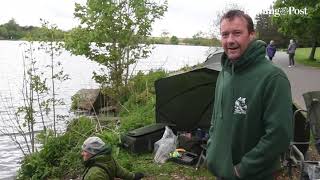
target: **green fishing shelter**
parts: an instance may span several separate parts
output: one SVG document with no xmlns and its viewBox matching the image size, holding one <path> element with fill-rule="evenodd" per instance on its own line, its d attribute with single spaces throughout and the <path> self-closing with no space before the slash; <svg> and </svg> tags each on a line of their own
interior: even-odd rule
<svg viewBox="0 0 320 180">
<path fill-rule="evenodd" d="M 179 131 L 190 131 L 199 128 L 209 130 L 210 125 L 214 99 L 215 86 L 220 69 L 220 60 L 222 52 L 218 52 L 208 57 L 201 67 L 195 68 L 191 71 L 178 73 L 165 78 L 160 79 L 155 82 L 156 100 L 156 122 L 159 123 L 175 124 L 176 125 L 175 129 Z"/>
</svg>

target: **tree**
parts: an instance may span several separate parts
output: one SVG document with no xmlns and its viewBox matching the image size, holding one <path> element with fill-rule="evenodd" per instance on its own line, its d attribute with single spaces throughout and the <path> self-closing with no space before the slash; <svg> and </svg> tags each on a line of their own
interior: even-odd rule
<svg viewBox="0 0 320 180">
<path fill-rule="evenodd" d="M 57 134 L 56 125 L 56 119 L 64 117 L 56 114 L 56 105 L 60 105 L 64 104 L 62 100 L 56 98 L 57 91 L 56 81 L 64 81 L 70 78 L 69 76 L 64 74 L 62 69 L 58 69 L 62 64 L 54 59 L 62 53 L 62 43 L 57 41 L 56 37 L 59 36 L 61 31 L 54 25 L 49 25 L 47 21 L 42 21 L 41 33 L 36 35 L 36 38 L 40 38 L 40 34 L 42 39 L 38 44 L 38 48 L 35 48 L 33 35 L 28 33 L 27 41 L 22 43 L 21 46 L 23 49 L 22 59 L 24 69 L 23 74 L 22 87 L 21 91 L 23 103 L 17 107 L 11 103 L 7 103 L 7 114 L 9 126 L 12 130 L 8 130 L 9 128 L 0 131 L 0 133 L 7 134 L 11 139 L 19 148 L 24 155 L 31 154 L 37 150 L 35 143 L 36 138 L 35 133 L 43 130 L 45 137 Z M 35 55 L 37 51 L 44 50 L 50 57 L 50 64 L 44 67 L 40 65 L 40 61 Z M 53 131 L 47 131 L 47 127 L 45 123 L 45 119 L 53 120 Z M 40 121 L 41 119 L 42 125 L 35 126 L 39 119 Z M 19 136 L 23 138 L 23 142 L 17 139 Z M 51 73 L 46 73 L 48 67 Z"/>
<path fill-rule="evenodd" d="M 163 44 L 169 44 L 170 40 L 170 36 L 169 38 L 170 34 L 169 31 L 166 29 L 162 29 L 162 32 L 160 36 L 160 40 L 162 43 Z"/>
<path fill-rule="evenodd" d="M 179 44 L 179 38 L 178 40 L 177 36 L 172 36 L 170 39 L 170 43 L 172 44 L 176 44 L 175 45 Z"/>
<path fill-rule="evenodd" d="M 183 41 L 183 43 L 188 44 L 200 46 L 215 46 L 219 45 L 219 44 L 218 40 L 214 37 L 208 37 L 211 36 L 201 31 L 198 32 L 191 37 L 193 38 L 185 38 Z"/>
<path fill-rule="evenodd" d="M 156 19 L 162 17 L 167 8 L 167 0 L 157 3 L 152 0 L 87 0 L 86 5 L 76 4 L 74 16 L 80 20 L 80 25 L 72 30 L 65 39 L 66 49 L 77 55 L 84 55 L 89 59 L 103 65 L 103 67 L 100 73 L 94 72 L 93 77 L 109 95 L 118 101 L 122 95 L 125 86 L 131 73 L 129 67 L 139 59 L 148 57 L 151 51 L 151 47 L 147 39 L 151 34 L 152 26 Z"/>
<path fill-rule="evenodd" d="M 18 25 L 14 19 L 12 19 L 7 22 L 7 23 L 0 25 L 0 37 L 4 38 L 2 39 L 7 39 L 11 40 L 11 39 L 15 40 L 20 39 L 25 35 L 25 33 L 21 27 L 21 26 Z"/>
<path fill-rule="evenodd" d="M 22 91 L 23 97 L 23 106 L 18 107 L 17 112 L 15 113 L 17 121 L 17 128 L 20 133 L 24 139 L 27 147 L 27 151 L 26 153 L 22 147 L 21 149 L 19 142 L 15 141 L 19 146 L 24 155 L 29 154 L 35 152 L 35 131 L 34 129 L 36 113 L 35 106 L 35 85 L 34 81 L 36 78 L 36 61 L 34 57 L 34 50 L 33 44 L 32 42 L 23 45 L 27 46 L 24 52 L 25 54 L 23 57 L 24 74 L 23 77 L 23 87 Z M 20 119 L 24 120 L 21 127 Z M 29 134 L 29 137 L 25 135 L 25 131 Z M 29 138 L 30 143 L 31 144 L 27 143 Z"/>
<path fill-rule="evenodd" d="M 7 22 L 7 23 L 0 25 L 0 39 L 13 39 L 15 40 L 25 38 L 23 39 L 28 41 L 31 36 L 33 41 L 42 39 L 40 38 L 44 36 L 41 29 L 43 29 L 42 27 L 28 26 L 20 26 L 19 23 L 18 25 L 14 19 L 12 19 Z M 56 33 L 56 37 L 54 37 L 58 40 L 62 40 L 64 37 L 64 31 L 57 29 L 55 35 Z"/>
<path fill-rule="evenodd" d="M 312 49 L 308 59 L 315 60 L 314 56 L 315 54 L 316 48 L 319 43 L 320 39 L 320 30 L 319 32 L 320 26 L 320 2 L 317 0 L 299 1 L 301 0 L 277 0 L 274 4 L 274 9 L 278 9 L 283 12 L 281 15 L 273 17 L 273 21 L 279 26 L 279 31 L 284 33 L 285 35 L 295 37 L 293 38 L 304 40 L 308 42 L 312 45 Z M 296 11 L 292 10 L 295 9 Z"/>
<path fill-rule="evenodd" d="M 216 11 L 216 12 L 212 22 L 213 24 L 212 23 L 213 28 L 211 30 L 212 37 L 220 37 L 220 21 L 223 15 L 228 11 L 234 9 L 238 9 L 244 11 L 244 8 L 239 5 L 240 4 L 234 3 L 228 2 L 230 3 L 225 4 L 224 8 L 220 9 L 222 10 Z"/>
<path fill-rule="evenodd" d="M 274 40 L 277 45 L 277 47 L 286 47 L 287 45 L 288 40 L 287 39 L 282 33 L 278 32 L 278 27 L 273 23 L 272 22 L 272 16 L 268 14 L 265 14 L 261 13 L 256 15 L 256 30 L 257 38 L 263 40 L 268 43 L 270 40 Z"/>
<path fill-rule="evenodd" d="M 45 130 L 44 119 L 44 115 L 42 105 L 45 100 L 47 93 L 48 89 L 46 85 L 46 79 L 43 75 L 43 73 L 39 67 L 39 61 L 34 57 L 35 51 L 33 41 L 28 42 L 24 42 L 20 45 L 23 49 L 23 74 L 21 94 L 22 94 L 22 103 L 16 109 L 16 104 L 14 105 L 10 102 L 6 102 L 5 108 L 6 108 L 7 117 L 8 128 L 0 131 L 2 133 L 8 135 L 11 139 L 18 147 L 24 155 L 30 154 L 36 151 L 35 140 L 35 135 L 36 131 L 41 129 L 40 125 L 38 130 L 34 128 L 38 118 L 42 118 L 43 127 Z M 22 141 L 17 137 L 23 137 Z"/>
<path fill-rule="evenodd" d="M 7 23 L 3 25 L 7 30 L 8 34 L 8 38 L 11 39 L 21 39 L 19 38 L 23 37 L 23 32 L 21 31 L 21 27 L 18 25 L 14 19 L 12 19 L 7 22 Z"/>
<path fill-rule="evenodd" d="M 0 26 L 0 39 L 4 39 L 8 38 L 8 32 L 6 28 L 2 26 Z"/>
<path fill-rule="evenodd" d="M 63 43 L 59 41 L 57 41 L 58 39 L 61 35 L 61 31 L 57 29 L 57 25 L 51 24 L 47 21 L 41 19 L 42 26 L 41 31 L 42 31 L 42 35 L 40 43 L 40 49 L 42 50 L 50 56 L 51 63 L 47 66 L 50 70 L 51 74 L 50 78 L 51 82 L 51 93 L 52 97 L 49 102 L 52 106 L 53 118 L 53 127 L 54 135 L 58 134 L 57 133 L 56 126 L 57 117 L 56 110 L 56 106 L 59 105 L 63 105 L 64 103 L 62 99 L 57 99 L 56 96 L 57 87 L 56 86 L 57 81 L 63 82 L 69 79 L 69 75 L 64 73 L 61 62 L 57 61 L 57 59 L 56 58 L 60 56 L 62 52 L 63 48 Z"/>
<path fill-rule="evenodd" d="M 168 30 L 167 29 L 163 29 L 161 35 L 161 37 L 166 38 L 168 38 L 170 34 Z"/>
<path fill-rule="evenodd" d="M 193 43 L 196 45 L 200 45 L 201 44 L 201 40 L 203 40 L 205 36 L 205 33 L 201 31 L 198 32 L 192 36 Z"/>
</svg>

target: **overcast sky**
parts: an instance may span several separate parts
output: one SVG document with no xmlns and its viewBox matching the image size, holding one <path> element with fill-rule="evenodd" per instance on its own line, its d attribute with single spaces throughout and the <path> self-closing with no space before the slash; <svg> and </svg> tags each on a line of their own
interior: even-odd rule
<svg viewBox="0 0 320 180">
<path fill-rule="evenodd" d="M 255 15 L 265 9 L 268 9 L 273 2 L 273 0 L 256 1 L 257 0 L 168 0 L 169 7 L 163 18 L 154 23 L 152 36 L 160 36 L 163 31 L 166 31 L 173 35 L 180 37 L 191 37 L 198 32 L 201 31 L 208 33 L 212 31 L 213 20 L 217 13 L 230 4 L 236 4 L 243 9 L 254 19 Z M 78 22 L 73 18 L 74 6 L 74 2 L 85 3 L 87 0 L 2 0 L 0 8 L 0 24 L 6 23 L 13 17 L 20 26 L 33 25 L 40 26 L 40 18 L 47 20 L 51 23 L 59 25 L 57 26 L 64 30 L 68 30 L 76 26 Z"/>
</svg>

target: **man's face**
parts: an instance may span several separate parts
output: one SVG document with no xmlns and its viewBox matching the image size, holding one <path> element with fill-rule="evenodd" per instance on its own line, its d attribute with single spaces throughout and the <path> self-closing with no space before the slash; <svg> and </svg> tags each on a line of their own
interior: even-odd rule
<svg viewBox="0 0 320 180">
<path fill-rule="evenodd" d="M 255 33 L 253 32 L 249 33 L 247 27 L 247 23 L 245 19 L 240 17 L 234 17 L 232 20 L 228 19 L 223 19 L 220 26 L 221 38 L 221 43 L 224 50 L 230 60 L 236 60 L 240 58 L 240 57 L 244 52 L 247 48 L 250 41 L 254 39 L 255 35 Z"/>
<path fill-rule="evenodd" d="M 82 151 L 81 154 L 82 156 L 84 161 L 87 161 L 91 156 L 92 158 L 92 154 L 89 153 L 85 151 Z"/>
</svg>

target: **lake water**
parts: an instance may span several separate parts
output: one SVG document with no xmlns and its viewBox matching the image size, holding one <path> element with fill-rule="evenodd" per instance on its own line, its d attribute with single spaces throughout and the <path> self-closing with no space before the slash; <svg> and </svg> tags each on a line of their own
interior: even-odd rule
<svg viewBox="0 0 320 180">
<path fill-rule="evenodd" d="M 20 45 L 23 41 L 0 41 L 0 129 L 0 179 L 13 179 L 18 169 L 23 155 L 17 145 L 12 141 L 11 137 L 3 134 L 7 132 L 15 132 L 13 114 L 17 107 L 21 106 L 23 102 L 22 91 L 23 67 L 23 46 Z M 74 56 L 65 50 L 56 60 L 61 62 L 64 72 L 70 76 L 70 80 L 66 81 L 61 84 L 58 83 L 57 97 L 63 99 L 66 105 L 58 107 L 58 114 L 69 116 L 70 119 L 73 116 L 69 112 L 71 101 L 71 96 L 79 90 L 83 88 L 96 88 L 99 86 L 91 79 L 93 70 L 97 70 L 102 67 L 82 56 Z M 142 71 L 146 72 L 152 69 L 157 69 L 161 68 L 170 71 L 177 70 L 187 65 L 190 66 L 204 62 L 210 50 L 208 47 L 198 46 L 166 45 L 156 45 L 150 57 L 139 61 L 136 66 L 135 71 Z M 50 62 L 49 56 L 41 52 L 36 51 L 34 56 L 39 62 L 39 66 L 43 67 Z M 58 121 L 58 128 L 60 132 L 64 130 L 65 121 Z M 17 136 L 17 140 L 20 142 L 22 147 L 26 148 L 26 144 L 22 142 L 22 137 Z M 48 119 L 46 119 L 46 125 L 50 127 L 53 123 Z M 42 124 L 37 123 L 38 127 Z"/>
</svg>

